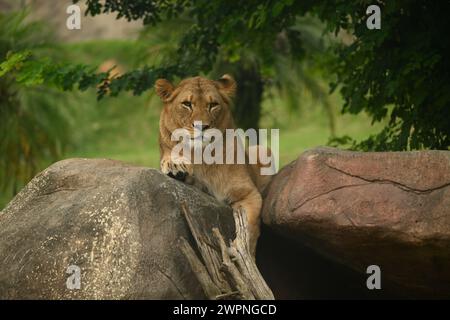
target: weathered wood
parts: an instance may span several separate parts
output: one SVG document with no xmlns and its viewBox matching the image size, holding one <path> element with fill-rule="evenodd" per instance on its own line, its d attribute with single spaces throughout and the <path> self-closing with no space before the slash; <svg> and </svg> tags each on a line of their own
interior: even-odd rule
<svg viewBox="0 0 450 320">
<path fill-rule="evenodd" d="M 253 285 L 250 288 L 254 297 L 262 297 L 262 299 L 274 299 L 273 294 L 258 269 L 255 262 L 253 255 L 251 255 L 249 245 L 249 238 L 247 222 L 247 218 L 244 210 L 242 210 L 233 212 L 236 229 L 236 237 L 232 243 L 229 250 L 230 254 L 237 265 L 238 269 L 245 279 Z"/>
<path fill-rule="evenodd" d="M 197 256 L 192 248 L 186 240 L 182 237 L 180 246 L 183 253 L 188 259 L 192 270 L 196 276 L 202 287 L 206 295 L 209 299 L 213 299 L 218 296 L 222 294 L 220 290 L 210 278 L 207 271 L 205 267 Z"/>
<path fill-rule="evenodd" d="M 248 237 L 246 212 L 242 209 L 235 210 L 233 214 L 235 223 L 235 238 L 227 245 L 224 237 L 218 228 L 213 228 L 210 230 L 205 230 L 199 227 L 199 223 L 194 219 L 198 219 L 204 216 L 199 216 L 193 217 L 185 205 L 182 205 L 182 209 L 199 253 L 200 259 L 197 255 L 186 239 L 181 239 L 180 248 L 189 262 L 190 265 L 205 293 L 208 298 L 217 300 L 222 299 L 243 299 L 247 300 L 260 299 L 274 299 L 273 293 L 267 285 L 257 267 L 253 256 L 250 252 Z"/>
</svg>

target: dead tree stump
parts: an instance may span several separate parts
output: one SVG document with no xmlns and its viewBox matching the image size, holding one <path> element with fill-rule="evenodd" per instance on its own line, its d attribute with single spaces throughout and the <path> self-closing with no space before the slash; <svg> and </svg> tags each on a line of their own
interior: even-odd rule
<svg viewBox="0 0 450 320">
<path fill-rule="evenodd" d="M 185 205 L 181 206 L 192 235 L 195 241 L 196 249 L 192 248 L 188 241 L 184 238 L 180 238 L 180 247 L 208 298 L 212 300 L 232 299 L 253 300 L 273 300 L 274 296 L 258 269 L 253 256 L 250 252 L 248 234 L 246 212 L 242 209 L 233 211 L 235 226 L 235 238 L 227 244 L 225 239 L 218 228 L 213 228 L 210 231 L 198 226 L 204 225 L 195 219 L 203 219 L 204 215 L 193 216 L 189 211 Z"/>
</svg>

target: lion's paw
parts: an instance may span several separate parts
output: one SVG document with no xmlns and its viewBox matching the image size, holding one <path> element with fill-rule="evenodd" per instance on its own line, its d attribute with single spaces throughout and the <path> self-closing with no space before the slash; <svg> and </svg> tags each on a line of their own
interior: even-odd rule
<svg viewBox="0 0 450 320">
<path fill-rule="evenodd" d="M 175 179 L 184 181 L 187 175 L 192 175 L 192 168 L 188 160 L 183 158 L 171 159 L 163 158 L 160 163 L 161 169 L 163 173 L 168 175 Z"/>
</svg>

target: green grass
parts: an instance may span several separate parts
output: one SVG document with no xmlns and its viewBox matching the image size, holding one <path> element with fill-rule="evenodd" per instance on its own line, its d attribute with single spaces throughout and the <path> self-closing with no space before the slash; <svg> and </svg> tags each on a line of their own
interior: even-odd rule
<svg viewBox="0 0 450 320">
<path fill-rule="evenodd" d="M 159 163 L 158 132 L 160 106 L 152 102 L 149 95 L 137 97 L 126 94 L 117 98 L 108 98 L 94 103 L 100 114 L 96 116 L 88 122 L 89 127 L 87 131 L 85 130 L 77 143 L 76 147 L 68 155 L 68 157 L 88 157 L 92 158 L 96 157 L 116 159 L 138 164 L 156 167 Z M 95 101 L 95 97 L 90 96 L 84 97 L 84 101 Z"/>
<path fill-rule="evenodd" d="M 301 102 L 298 111 L 289 111 L 283 105 L 284 101 L 278 97 L 274 99 L 264 101 L 263 106 L 263 116 L 261 120 L 261 126 L 267 128 L 280 128 L 280 147 L 279 152 L 280 166 L 283 166 L 296 159 L 303 151 L 314 147 L 327 145 L 331 135 L 328 116 L 323 107 L 307 99 Z M 340 106 L 343 102 L 339 95 L 333 94 L 330 98 L 335 116 L 335 134 L 337 137 L 347 135 L 357 140 L 363 139 L 374 133 L 380 131 L 384 125 L 382 122 L 371 126 L 371 120 L 366 114 L 352 115 L 346 114 L 344 115 L 340 114 Z"/>
<path fill-rule="evenodd" d="M 280 129 L 280 164 L 284 165 L 296 159 L 301 152 L 313 147 L 326 145 L 330 136 L 328 125 L 320 122 L 322 121 L 313 119 L 310 121 L 300 121 L 299 126 L 292 126 L 284 129 Z M 337 136 L 348 135 L 358 140 L 368 136 L 369 134 L 379 131 L 376 129 L 382 127 L 378 125 L 373 127 L 366 124 L 370 122 L 369 117 L 359 116 L 342 116 L 337 119 Z"/>
</svg>

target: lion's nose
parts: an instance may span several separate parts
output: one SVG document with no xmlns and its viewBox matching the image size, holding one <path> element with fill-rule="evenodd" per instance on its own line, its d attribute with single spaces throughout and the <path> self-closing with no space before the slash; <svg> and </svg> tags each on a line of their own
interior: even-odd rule
<svg viewBox="0 0 450 320">
<path fill-rule="evenodd" d="M 208 124 L 203 124 L 195 123 L 195 122 L 191 125 L 196 129 L 202 131 L 204 131 L 210 128 L 210 125 Z"/>
</svg>

